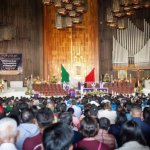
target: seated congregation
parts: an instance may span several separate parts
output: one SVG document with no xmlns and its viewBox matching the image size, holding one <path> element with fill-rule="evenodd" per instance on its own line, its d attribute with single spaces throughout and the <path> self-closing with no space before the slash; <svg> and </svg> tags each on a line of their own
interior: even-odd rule
<svg viewBox="0 0 150 150">
<path fill-rule="evenodd" d="M 19 98 L 9 97 L 0 98 L 0 150 L 115 150 L 150 150 L 150 98 L 143 95 L 141 96 L 129 96 L 117 95 L 115 98 L 111 95 L 106 95 L 102 97 L 87 95 L 82 98 L 78 97 L 78 98 L 68 96 L 56 98 L 53 97 L 49 98 L 35 98 L 33 97 L 29 99 L 23 97 Z"/>
</svg>

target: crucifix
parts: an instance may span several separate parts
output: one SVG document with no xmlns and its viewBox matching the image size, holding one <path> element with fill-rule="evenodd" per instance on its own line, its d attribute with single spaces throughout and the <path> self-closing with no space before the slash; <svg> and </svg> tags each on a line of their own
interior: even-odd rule
<svg viewBox="0 0 150 150">
<path fill-rule="evenodd" d="M 139 78 L 140 72 L 144 71 L 145 70 L 141 70 L 138 68 L 135 70 L 131 70 L 134 71 L 137 73 L 137 77 L 138 85 L 139 87 Z"/>
</svg>

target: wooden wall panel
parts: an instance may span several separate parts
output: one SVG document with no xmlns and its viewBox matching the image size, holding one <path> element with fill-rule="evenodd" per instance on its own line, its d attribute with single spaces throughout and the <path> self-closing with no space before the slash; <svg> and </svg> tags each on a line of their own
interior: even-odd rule
<svg viewBox="0 0 150 150">
<path fill-rule="evenodd" d="M 87 69 L 81 71 L 85 72 L 84 75 L 85 77 L 90 71 L 91 69 L 95 67 L 96 71 L 96 79 L 99 80 L 99 62 L 98 41 L 98 11 L 97 2 L 90 0 L 89 0 L 88 7 L 88 11 L 84 16 L 84 20 L 82 24 L 78 25 L 74 28 L 70 29 L 56 30 L 54 24 L 54 17 L 56 10 L 53 6 L 44 6 L 44 76 L 47 80 L 49 74 L 49 76 L 51 76 L 55 74 L 60 82 L 61 78 L 61 72 L 60 67 L 62 63 L 64 66 L 70 74 L 73 74 L 71 67 L 72 62 L 71 57 L 71 52 L 76 53 L 78 53 L 80 48 L 81 54 L 82 55 L 85 61 L 83 65 Z"/>
<path fill-rule="evenodd" d="M 23 73 L 22 75 L 10 76 L 0 76 L 0 78 L 7 79 L 8 81 L 15 80 L 24 80 L 24 78 L 29 76 L 33 73 L 33 76 L 38 76 L 43 77 L 43 6 L 41 0 L 11 0 L 1 0 L 0 2 L 0 6 L 4 6 L 4 10 L 3 15 L 4 16 L 0 15 L 0 24 L 4 24 L 11 23 L 15 28 L 16 26 L 17 33 L 16 38 L 11 40 L 12 41 L 6 41 L 0 42 L 0 53 L 22 53 L 23 57 Z"/>
<path fill-rule="evenodd" d="M 113 75 L 114 78 L 117 78 L 117 70 L 112 70 L 112 59 L 113 41 L 113 35 L 117 34 L 116 33 L 116 29 L 111 29 L 111 28 L 107 26 L 106 19 L 106 8 L 111 5 L 111 0 L 99 0 L 98 3 L 98 17 L 99 25 L 98 23 L 99 33 L 99 45 L 100 69 L 100 75 L 105 75 L 107 72 L 109 75 Z M 146 21 L 150 23 L 150 16 L 149 18 L 150 12 L 150 8 L 146 8 L 148 9 L 142 9 L 136 10 L 136 13 L 132 16 L 129 18 L 139 29 L 143 31 L 144 29 L 144 19 L 146 19 Z M 150 71 L 149 69 L 142 72 L 141 72 L 140 76 L 150 77 Z M 131 74 L 133 78 L 135 78 L 137 77 L 136 73 L 132 71 L 132 69 L 128 70 L 128 78 L 130 75 Z"/>
</svg>

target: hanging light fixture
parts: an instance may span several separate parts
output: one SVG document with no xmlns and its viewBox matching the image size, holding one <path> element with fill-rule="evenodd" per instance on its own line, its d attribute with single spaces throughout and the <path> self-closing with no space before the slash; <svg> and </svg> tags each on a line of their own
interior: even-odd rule
<svg viewBox="0 0 150 150">
<path fill-rule="evenodd" d="M 72 4 L 66 4 L 65 6 L 66 10 L 70 11 L 74 10 L 74 5 Z"/>
<path fill-rule="evenodd" d="M 73 18 L 72 17 L 68 17 L 67 15 L 66 20 L 66 27 L 73 27 L 74 26 L 73 22 Z"/>
<path fill-rule="evenodd" d="M 63 8 L 64 6 L 64 5 L 61 0 L 54 0 L 54 6 L 57 8 Z"/>
<path fill-rule="evenodd" d="M 66 24 L 65 17 L 56 13 L 55 16 L 55 28 L 58 29 L 62 29 L 66 28 Z"/>
<path fill-rule="evenodd" d="M 57 11 L 58 14 L 61 15 L 66 15 L 67 14 L 67 10 L 64 8 L 59 8 Z"/>
<path fill-rule="evenodd" d="M 134 11 L 132 10 L 125 13 L 127 14 L 125 15 L 130 16 L 134 14 Z"/>
<path fill-rule="evenodd" d="M 88 10 L 88 1 L 86 0 L 85 1 L 83 5 L 84 6 L 77 7 L 76 10 L 77 12 L 82 14 L 87 12 Z"/>
<path fill-rule="evenodd" d="M 139 4 L 141 0 L 132 0 L 132 2 L 134 5 L 138 5 Z"/>
<path fill-rule="evenodd" d="M 129 11 L 133 9 L 133 7 L 131 6 L 125 6 L 127 7 L 123 7 L 124 12 L 125 11 Z"/>
<path fill-rule="evenodd" d="M 76 26 L 73 24 L 82 23 L 83 21 L 83 14 L 87 12 L 88 10 L 88 0 L 42 0 L 44 5 L 54 4 L 54 5 L 57 9 L 57 13 L 55 15 L 55 25 L 56 29 L 63 29 L 67 27 L 71 27 Z"/>
<path fill-rule="evenodd" d="M 120 1 L 118 0 L 113 0 L 112 3 L 112 8 L 114 13 L 116 13 L 121 12 Z"/>
<path fill-rule="evenodd" d="M 43 0 L 43 4 L 46 5 L 52 5 L 53 1 L 54 0 Z"/>
<path fill-rule="evenodd" d="M 83 15 L 81 15 L 78 17 L 73 18 L 72 22 L 75 24 L 79 24 L 83 22 Z"/>
<path fill-rule="evenodd" d="M 122 17 L 126 15 L 124 12 L 120 12 L 118 13 L 114 13 L 114 16 L 118 18 Z"/>
<path fill-rule="evenodd" d="M 108 7 L 106 11 L 106 20 L 108 23 L 115 22 L 116 22 L 116 20 L 113 15 L 111 7 Z"/>
<path fill-rule="evenodd" d="M 63 3 L 68 4 L 72 3 L 72 0 L 62 0 Z"/>
<path fill-rule="evenodd" d="M 143 5 L 145 8 L 149 8 L 150 6 L 150 1 L 148 0 L 146 0 Z"/>
<path fill-rule="evenodd" d="M 126 29 L 128 24 L 127 19 L 128 18 L 120 18 L 122 19 L 118 19 L 118 27 L 117 25 L 118 29 L 123 30 L 121 29 Z"/>
<path fill-rule="evenodd" d="M 69 11 L 69 16 L 72 17 L 78 17 L 80 14 L 75 11 Z"/>
<path fill-rule="evenodd" d="M 83 2 L 83 0 L 73 0 L 73 2 L 72 2 L 74 5 L 80 7 L 78 6 L 82 6 Z"/>
<path fill-rule="evenodd" d="M 111 28 L 113 29 L 117 28 L 117 22 L 114 22 L 106 24 Z"/>
<path fill-rule="evenodd" d="M 120 3 L 121 5 L 126 7 L 127 6 L 132 5 L 132 0 L 120 0 Z"/>
</svg>

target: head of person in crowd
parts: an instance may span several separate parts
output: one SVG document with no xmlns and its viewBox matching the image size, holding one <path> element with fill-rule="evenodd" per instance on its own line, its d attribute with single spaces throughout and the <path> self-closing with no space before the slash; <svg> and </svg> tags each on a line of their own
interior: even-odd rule
<svg viewBox="0 0 150 150">
<path fill-rule="evenodd" d="M 24 112 L 21 113 L 21 119 L 22 123 L 34 123 L 35 122 L 34 118 L 34 114 L 32 110 L 30 109 L 26 109 L 22 111 Z"/>
<path fill-rule="evenodd" d="M 127 102 L 126 104 L 125 102 L 124 108 L 126 112 L 126 113 L 130 113 L 131 109 L 133 104 L 131 102 Z"/>
<path fill-rule="evenodd" d="M 18 107 L 20 112 L 23 112 L 23 110 L 28 109 L 28 104 L 23 102 L 19 102 L 21 103 L 18 103 Z"/>
<path fill-rule="evenodd" d="M 35 122 L 36 124 L 40 129 L 42 133 L 44 129 L 52 124 L 54 119 L 53 112 L 52 113 L 51 109 L 47 108 L 43 108 L 39 110 L 38 111 L 36 115 L 36 121 Z"/>
<path fill-rule="evenodd" d="M 84 117 L 81 121 L 80 123 L 80 127 L 79 131 L 81 135 L 85 138 L 94 138 L 98 133 L 97 123 L 96 119 L 93 118 L 89 116 L 88 117 Z"/>
<path fill-rule="evenodd" d="M 0 144 L 2 149 L 3 149 L 2 146 L 2 144 L 13 143 L 15 145 L 16 140 L 18 135 L 17 126 L 17 124 L 15 120 L 11 118 L 4 118 L 0 120 Z"/>
<path fill-rule="evenodd" d="M 123 108 L 122 109 L 121 105 L 117 105 L 116 110 L 118 112 L 122 112 Z"/>
<path fill-rule="evenodd" d="M 77 103 L 75 99 L 72 100 L 72 105 L 76 105 Z"/>
<path fill-rule="evenodd" d="M 120 127 L 127 121 L 127 118 L 125 114 L 121 112 L 121 113 L 118 114 L 116 124 L 117 125 Z"/>
<path fill-rule="evenodd" d="M 97 118 L 98 116 L 98 107 L 94 104 L 93 103 L 89 110 L 90 116 L 94 118 Z"/>
<path fill-rule="evenodd" d="M 67 108 L 66 104 L 65 103 L 61 103 L 60 108 L 60 112 L 65 112 Z"/>
<path fill-rule="evenodd" d="M 74 112 L 74 109 L 70 107 L 71 108 L 68 108 L 67 112 L 71 113 L 73 116 Z"/>
<path fill-rule="evenodd" d="M 104 108 L 105 109 L 111 111 L 112 110 L 111 105 L 111 103 L 110 102 L 106 102 Z"/>
<path fill-rule="evenodd" d="M 47 103 L 47 108 L 50 108 L 53 113 L 55 107 L 55 103 L 51 101 Z"/>
<path fill-rule="evenodd" d="M 99 119 L 99 128 L 103 130 L 109 130 L 110 126 L 110 120 L 107 118 L 103 117 Z"/>
<path fill-rule="evenodd" d="M 32 105 L 30 108 L 34 114 L 34 118 L 35 117 L 38 111 L 38 109 L 36 105 Z"/>
<path fill-rule="evenodd" d="M 148 123 L 150 126 L 150 108 L 146 109 L 143 111 L 143 116 L 144 122 Z"/>
<path fill-rule="evenodd" d="M 146 142 L 144 138 L 140 128 L 138 124 L 134 121 L 129 121 L 125 123 L 122 130 L 121 137 L 121 146 L 128 142 L 135 141 L 144 146 L 146 145 Z"/>
<path fill-rule="evenodd" d="M 130 115 L 131 113 L 132 118 L 137 117 L 142 117 L 142 111 L 141 107 L 138 106 L 140 105 L 134 105 L 131 110 Z"/>
<path fill-rule="evenodd" d="M 59 101 L 55 102 L 57 103 L 56 107 L 56 111 L 59 112 L 60 112 L 61 102 Z"/>
<path fill-rule="evenodd" d="M 64 112 L 60 114 L 59 118 L 61 123 L 64 123 L 70 125 L 72 124 L 72 114 L 69 112 Z"/>
<path fill-rule="evenodd" d="M 100 103 L 100 105 L 98 107 L 99 110 L 104 110 L 105 108 L 105 103 Z"/>
<path fill-rule="evenodd" d="M 72 142 L 73 136 L 73 132 L 70 126 L 66 124 L 62 123 L 55 123 L 57 124 L 53 124 L 45 129 L 43 135 L 43 142 L 44 150 L 71 150 L 73 149 Z"/>
</svg>

